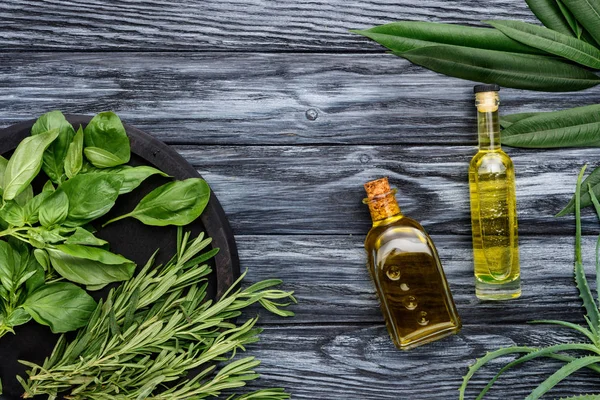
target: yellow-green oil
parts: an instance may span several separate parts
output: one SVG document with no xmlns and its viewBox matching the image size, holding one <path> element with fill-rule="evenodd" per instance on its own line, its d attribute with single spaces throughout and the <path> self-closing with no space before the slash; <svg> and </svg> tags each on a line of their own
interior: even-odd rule
<svg viewBox="0 0 600 400">
<path fill-rule="evenodd" d="M 394 344 L 403 351 L 457 333 L 462 326 L 436 250 L 431 239 L 421 226 L 415 221 L 402 215 L 396 205 L 394 209 L 399 211 L 394 215 L 381 215 L 381 219 L 374 219 L 372 228 L 369 232 L 365 241 L 369 271 L 374 283 L 389 334 Z M 388 201 L 396 201 L 392 194 Z"/>
<path fill-rule="evenodd" d="M 498 99 L 497 92 L 477 93 L 479 144 L 479 151 L 472 159 L 469 168 L 469 175 L 475 279 L 476 279 L 476 297 L 487 300 L 501 300 L 519 297 L 521 293 L 519 259 L 514 166 L 510 158 L 500 147 L 500 133 L 498 117 Z"/>
</svg>

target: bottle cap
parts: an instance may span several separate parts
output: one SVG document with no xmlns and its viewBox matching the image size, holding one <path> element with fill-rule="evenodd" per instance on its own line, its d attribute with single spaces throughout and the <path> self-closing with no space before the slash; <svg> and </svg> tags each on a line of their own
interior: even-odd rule
<svg viewBox="0 0 600 400">
<path fill-rule="evenodd" d="M 382 178 L 365 183 L 364 186 L 368 198 L 371 199 L 389 193 L 391 190 L 387 176 Z"/>
<path fill-rule="evenodd" d="M 482 84 L 474 86 L 474 93 L 487 92 L 495 91 L 496 92 L 500 91 L 500 86 L 496 84 Z"/>
</svg>

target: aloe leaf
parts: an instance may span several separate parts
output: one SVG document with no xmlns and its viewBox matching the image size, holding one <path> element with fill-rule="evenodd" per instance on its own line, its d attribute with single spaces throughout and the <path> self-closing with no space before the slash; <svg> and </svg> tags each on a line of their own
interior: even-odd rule
<svg viewBox="0 0 600 400">
<path fill-rule="evenodd" d="M 537 400 L 561 381 L 580 369 L 595 363 L 600 362 L 600 357 L 596 356 L 588 356 L 574 360 L 558 370 L 543 382 L 535 389 L 531 393 L 525 400 Z"/>
<path fill-rule="evenodd" d="M 596 283 L 597 299 L 600 307 L 600 235 L 597 240 L 595 251 L 596 275 Z M 588 192 L 591 197 L 592 202 L 597 215 L 600 220 L 600 203 L 597 198 L 592 189 L 591 185 L 588 185 Z"/>
<path fill-rule="evenodd" d="M 594 146 L 600 146 L 600 104 L 595 104 L 558 111 L 542 113 L 526 118 L 514 123 L 502 131 L 501 139 L 502 144 L 514 147 L 535 148 L 548 148 Z"/>
<path fill-rule="evenodd" d="M 443 74 L 473 81 L 498 84 L 505 87 L 543 91 L 573 91 L 585 89 L 600 84 L 600 78 L 586 69 L 548 57 L 535 55 L 503 52 L 499 51 L 443 45 L 418 48 L 404 52 L 393 52 L 395 54 L 424 67 Z"/>
<path fill-rule="evenodd" d="M 527 112 L 525 113 L 518 113 L 501 116 L 500 117 L 500 124 L 503 128 L 507 128 L 513 124 L 520 121 L 542 113 L 540 112 Z"/>
<path fill-rule="evenodd" d="M 600 43 L 600 2 L 593 0 L 562 0 L 563 4 L 568 8 L 577 20 L 590 34 L 595 40 L 595 41 Z"/>
<path fill-rule="evenodd" d="M 572 34 L 571 26 L 556 1 L 557 0 L 525 0 L 529 7 L 539 20 L 548 28 L 564 34 Z"/>
<path fill-rule="evenodd" d="M 593 345 L 589 344 L 582 344 L 575 343 L 571 344 L 562 344 L 551 346 L 533 351 L 509 363 L 502 368 L 500 370 L 488 383 L 485 388 L 481 391 L 476 400 L 481 400 L 501 375 L 509 369 L 515 366 L 539 357 L 553 357 L 555 352 L 568 351 L 588 351 L 596 353 L 599 353 L 599 349 Z"/>
<path fill-rule="evenodd" d="M 600 166 L 590 173 L 582 183 L 582 186 L 587 187 L 591 187 L 592 191 L 590 192 L 589 190 L 581 195 L 580 200 L 581 207 L 584 208 L 592 204 L 591 192 L 597 197 L 600 196 Z M 556 216 L 558 217 L 563 216 L 570 213 L 574 211 L 575 207 L 575 196 L 573 196 L 569 202 Z"/>
<path fill-rule="evenodd" d="M 488 21 L 484 21 L 497 29 L 509 37 L 527 45 L 564 58 L 585 66 L 595 69 L 600 69 L 600 50 L 593 46 L 579 39 L 542 27 L 519 21 L 492 20 Z"/>
<path fill-rule="evenodd" d="M 575 330 L 579 332 L 584 335 L 594 343 L 596 343 L 596 339 L 591 331 L 577 324 L 569 322 L 557 320 L 535 320 L 533 321 L 529 321 L 529 323 L 536 324 L 552 324 L 570 328 Z"/>
<path fill-rule="evenodd" d="M 401 21 L 373 27 L 367 30 L 353 30 L 350 31 L 365 36 L 394 51 L 402 52 L 422 47 L 443 44 L 510 52 L 534 54 L 543 54 L 543 52 L 515 41 L 495 29 L 471 27 L 458 25 L 427 22 L 407 21 Z"/>
<path fill-rule="evenodd" d="M 519 346 L 510 346 L 512 347 L 503 348 L 487 353 L 483 358 L 477 359 L 475 363 L 469 367 L 467 374 L 463 378 L 463 382 L 459 389 L 459 400 L 464 400 L 465 392 L 469 381 L 476 371 L 480 369 L 484 365 L 488 362 L 496 358 L 511 354 L 520 353 L 528 353 L 532 352 L 536 350 L 535 348 Z"/>
<path fill-rule="evenodd" d="M 596 305 L 590 290 L 582 263 L 581 248 L 581 215 L 580 198 L 582 178 L 587 166 L 584 166 L 581 170 L 578 176 L 575 195 L 576 231 L 575 254 L 575 265 L 574 269 L 575 281 L 587 313 L 588 321 L 590 327 L 595 334 L 598 335 L 598 328 L 600 321 L 600 313 Z"/>
</svg>

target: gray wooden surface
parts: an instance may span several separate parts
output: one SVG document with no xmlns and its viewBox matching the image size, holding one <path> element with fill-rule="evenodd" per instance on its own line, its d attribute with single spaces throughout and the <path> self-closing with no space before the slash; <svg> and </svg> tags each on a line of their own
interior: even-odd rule
<svg viewBox="0 0 600 400">
<path fill-rule="evenodd" d="M 538 346 L 576 340 L 567 330 L 527 324 L 531 319 L 553 318 L 582 323 L 581 305 L 572 281 L 573 220 L 553 218 L 573 192 L 576 174 L 582 164 L 599 165 L 599 149 L 536 151 L 508 149 L 517 169 L 523 296 L 519 300 L 501 303 L 480 302 L 474 297 L 466 167 L 476 145 L 471 83 L 438 75 L 386 54 L 378 46 L 347 31 L 401 19 L 440 21 L 475 25 L 488 18 L 512 18 L 535 21 L 523 0 L 468 1 L 350 0 L 244 0 L 145 1 L 7 0 L 0 3 L 0 127 L 53 110 L 92 114 L 111 108 L 126 121 L 173 145 L 207 179 L 221 201 L 235 231 L 243 267 L 249 268 L 247 283 L 270 277 L 282 278 L 299 299 L 294 319 L 280 319 L 254 307 L 246 315 L 260 314 L 265 329 L 260 343 L 250 347 L 248 352 L 262 360 L 260 380 L 250 388 L 281 386 L 289 390 L 295 399 L 454 399 L 467 366 L 487 351 L 513 344 Z M 389 341 L 365 267 L 362 241 L 369 227 L 369 213 L 361 203 L 363 182 L 386 174 L 399 189 L 403 211 L 424 223 L 436 243 L 464 325 L 461 334 L 409 352 L 398 352 Z M 513 90 L 502 90 L 502 112 L 544 111 L 600 102 L 600 91 L 592 89 L 585 92 L 546 94 Z M 502 378 L 486 399 L 521 399 L 558 365 L 534 362 Z M 600 381 L 588 372 L 579 372 L 551 392 L 547 398 L 600 391 Z M 592 214 L 585 215 L 584 253 L 591 267 L 598 223 Z M 501 364 L 495 363 L 473 379 L 474 389 L 492 377 Z"/>
</svg>

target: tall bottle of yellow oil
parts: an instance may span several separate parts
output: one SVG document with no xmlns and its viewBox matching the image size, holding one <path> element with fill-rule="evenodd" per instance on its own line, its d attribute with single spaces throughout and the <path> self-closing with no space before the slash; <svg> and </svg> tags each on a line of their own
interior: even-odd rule
<svg viewBox="0 0 600 400">
<path fill-rule="evenodd" d="M 368 261 L 368 268 L 375 286 L 389 334 L 394 344 L 401 350 L 406 350 L 441 338 L 459 331 L 462 326 L 435 247 L 431 239 L 419 223 L 402 214 L 395 197 L 396 191 L 390 188 L 387 177 L 364 184 L 368 196 L 363 202 L 369 205 L 373 225 L 366 238 L 365 245 Z"/>
<path fill-rule="evenodd" d="M 516 298 L 521 295 L 515 184 L 515 175 L 513 163 L 509 156 L 501 150 L 498 110 L 499 106 L 499 85 L 475 85 L 475 92 L 478 121 L 479 150 L 470 162 L 469 175 L 475 279 L 476 296 L 481 299 L 490 300 L 500 300 Z"/>
</svg>

